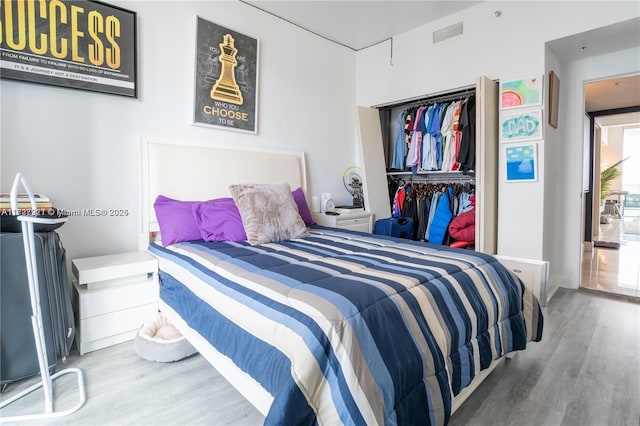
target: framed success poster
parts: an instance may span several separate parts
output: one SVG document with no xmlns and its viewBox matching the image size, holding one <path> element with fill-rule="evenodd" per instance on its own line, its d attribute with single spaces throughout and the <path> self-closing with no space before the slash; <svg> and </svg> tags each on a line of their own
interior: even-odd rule
<svg viewBox="0 0 640 426">
<path fill-rule="evenodd" d="M 1 2 L 0 10 L 0 78 L 134 97 L 137 97 L 136 72 L 136 13 L 125 9 L 96 1 L 76 0 L 61 1 L 55 0 L 13 0 Z"/>
<path fill-rule="evenodd" d="M 197 17 L 196 30 L 196 44 L 194 110 L 194 124 L 214 126 L 220 128 L 257 133 L 257 87 L 258 65 L 258 39 Z"/>
<path fill-rule="evenodd" d="M 505 146 L 506 152 L 506 178 L 507 182 L 537 181 L 537 169 L 536 146 L 535 142 L 530 144 L 514 145 Z"/>
</svg>

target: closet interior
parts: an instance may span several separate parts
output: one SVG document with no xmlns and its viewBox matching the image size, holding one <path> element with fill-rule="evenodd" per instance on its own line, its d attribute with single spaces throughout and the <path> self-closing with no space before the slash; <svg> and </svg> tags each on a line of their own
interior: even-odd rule
<svg viewBox="0 0 640 426">
<path fill-rule="evenodd" d="M 378 106 L 389 203 L 392 217 L 412 218 L 413 225 L 412 239 L 459 247 L 468 247 L 491 254 L 495 253 L 496 238 L 498 154 L 497 149 L 497 83 L 481 76 L 475 85 L 404 102 Z"/>
</svg>

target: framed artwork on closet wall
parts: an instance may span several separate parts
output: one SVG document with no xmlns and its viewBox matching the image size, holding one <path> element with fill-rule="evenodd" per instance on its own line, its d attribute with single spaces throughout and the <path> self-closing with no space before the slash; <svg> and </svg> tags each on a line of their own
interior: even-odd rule
<svg viewBox="0 0 640 426">
<path fill-rule="evenodd" d="M 530 142 L 523 144 L 510 144 L 504 146 L 505 153 L 506 177 L 506 182 L 530 182 L 537 181 L 537 142 Z"/>
<path fill-rule="evenodd" d="M 543 135 L 543 129 L 542 108 L 530 108 L 528 109 L 522 109 L 501 111 L 500 118 L 500 138 L 501 142 L 516 142 L 528 140 L 542 139 Z"/>
<path fill-rule="evenodd" d="M 540 76 L 523 79 L 500 82 L 500 108 L 503 109 L 542 105 L 543 83 L 543 78 Z"/>
<path fill-rule="evenodd" d="M 556 73 L 551 69 L 549 77 L 549 125 L 557 129 L 558 125 L 558 118 L 559 96 L 559 88 L 560 82 L 558 77 Z"/>
<path fill-rule="evenodd" d="M 253 133 L 257 133 L 258 114 L 257 110 L 258 84 L 258 39 L 217 24 L 196 16 L 196 47 L 194 91 L 194 124 Z"/>
</svg>

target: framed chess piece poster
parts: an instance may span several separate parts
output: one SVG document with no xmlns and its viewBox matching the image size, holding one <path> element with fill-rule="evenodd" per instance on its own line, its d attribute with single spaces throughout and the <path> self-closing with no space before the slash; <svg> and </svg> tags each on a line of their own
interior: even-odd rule
<svg viewBox="0 0 640 426">
<path fill-rule="evenodd" d="M 225 129 L 257 133 L 258 39 L 214 23 L 197 16 L 196 31 L 196 46 L 194 96 L 194 124 L 212 126 Z"/>
</svg>

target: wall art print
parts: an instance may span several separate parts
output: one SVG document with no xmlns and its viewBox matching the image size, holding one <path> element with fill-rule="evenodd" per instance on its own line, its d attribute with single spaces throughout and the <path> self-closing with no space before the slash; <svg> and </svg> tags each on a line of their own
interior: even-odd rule
<svg viewBox="0 0 640 426">
<path fill-rule="evenodd" d="M 134 97 L 137 97 L 136 34 L 136 13 L 122 8 L 95 1 L 76 0 L 60 1 L 42 0 L 37 2 L 25 0 L 3 1 L 0 10 L 0 78 Z"/>
<path fill-rule="evenodd" d="M 196 44 L 194 106 L 194 124 L 213 126 L 220 128 L 257 133 L 257 87 L 258 65 L 258 39 L 249 36 L 206 20 L 196 16 Z"/>
<path fill-rule="evenodd" d="M 502 82 L 500 84 L 500 96 L 501 102 L 500 106 L 502 109 L 524 107 L 529 106 L 542 105 L 543 85 L 543 77 L 534 77 L 525 79 Z"/>
<path fill-rule="evenodd" d="M 536 143 L 529 143 L 531 144 L 513 145 L 505 146 L 506 172 L 506 182 L 516 182 L 537 181 L 537 147 Z"/>
<path fill-rule="evenodd" d="M 525 109 L 507 112 L 501 112 L 500 119 L 500 140 L 503 142 L 512 142 L 536 139 L 541 139 L 543 136 L 543 127 L 542 110 L 538 108 L 536 109 Z"/>
<path fill-rule="evenodd" d="M 558 129 L 559 107 L 559 99 L 560 81 L 558 76 L 552 69 L 549 74 L 549 125 L 554 128 Z"/>
</svg>

